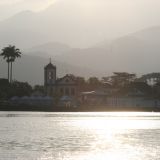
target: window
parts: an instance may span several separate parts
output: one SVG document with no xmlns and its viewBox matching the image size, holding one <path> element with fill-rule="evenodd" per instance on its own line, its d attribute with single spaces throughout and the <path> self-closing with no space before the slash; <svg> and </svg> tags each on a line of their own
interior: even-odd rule
<svg viewBox="0 0 160 160">
<path fill-rule="evenodd" d="M 71 88 L 71 95 L 75 96 L 73 95 L 75 95 L 75 89 L 73 88 Z"/>
<path fill-rule="evenodd" d="M 48 79 L 49 77 L 49 80 L 53 79 L 53 72 L 50 71 L 48 74 L 49 75 Z"/>
<path fill-rule="evenodd" d="M 63 95 L 64 93 L 64 89 L 62 88 L 60 88 L 60 94 Z"/>
<path fill-rule="evenodd" d="M 65 95 L 69 95 L 69 88 L 65 88 Z"/>
</svg>

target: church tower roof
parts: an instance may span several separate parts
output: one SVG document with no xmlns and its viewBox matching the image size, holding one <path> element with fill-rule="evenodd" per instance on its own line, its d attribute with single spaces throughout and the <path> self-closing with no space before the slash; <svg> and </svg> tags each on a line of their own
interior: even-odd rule
<svg viewBox="0 0 160 160">
<path fill-rule="evenodd" d="M 44 67 L 44 69 L 56 69 L 56 66 L 54 65 L 50 62 L 49 64 Z"/>
<path fill-rule="evenodd" d="M 51 57 L 50 59 L 50 63 L 44 67 L 45 71 L 47 69 L 56 69 L 56 66 L 51 63 Z"/>
</svg>

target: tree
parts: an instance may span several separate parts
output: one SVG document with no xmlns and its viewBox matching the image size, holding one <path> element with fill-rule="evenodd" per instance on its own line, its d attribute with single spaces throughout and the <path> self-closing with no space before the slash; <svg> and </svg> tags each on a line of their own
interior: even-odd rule
<svg viewBox="0 0 160 160">
<path fill-rule="evenodd" d="M 10 56 L 10 54 L 8 48 L 3 48 L 2 50 L 2 54 L 1 52 L 0 56 L 3 56 L 3 59 L 6 59 L 6 61 L 8 64 L 8 83 L 9 81 L 9 74 L 10 76 L 9 70 Z"/>
<path fill-rule="evenodd" d="M 90 77 L 88 80 L 88 84 L 90 89 L 96 89 L 102 85 L 102 82 L 96 77 Z"/>
<path fill-rule="evenodd" d="M 30 96 L 32 92 L 32 88 L 31 85 L 26 82 L 22 82 L 14 81 L 11 85 L 10 83 L 11 87 L 10 89 L 10 93 L 9 97 L 16 96 L 21 96 L 19 97 L 26 96 Z"/>
<path fill-rule="evenodd" d="M 77 85 L 84 85 L 85 84 L 85 80 L 84 77 L 76 77 Z"/>
<path fill-rule="evenodd" d="M 10 85 L 7 79 L 0 79 L 0 100 L 3 100 L 8 98 L 9 88 L 10 90 Z"/>
<path fill-rule="evenodd" d="M 84 77 L 76 77 L 76 79 L 78 90 L 79 93 L 86 90 L 86 85 L 87 87 L 86 82 Z"/>
<path fill-rule="evenodd" d="M 44 86 L 39 85 L 35 85 L 33 89 L 33 91 L 37 91 L 42 93 L 43 95 L 45 93 L 45 89 Z"/>
<path fill-rule="evenodd" d="M 126 72 L 114 72 L 114 75 L 109 78 L 111 78 L 111 82 L 113 86 L 118 87 L 123 87 L 129 84 L 135 80 L 136 79 L 136 75 L 135 74 L 131 74 Z"/>
<path fill-rule="evenodd" d="M 11 66 L 10 73 L 10 82 L 12 82 L 12 64 L 15 60 L 17 58 L 21 57 L 21 53 L 19 49 L 14 46 L 11 46 L 11 44 L 8 48 L 9 51 L 11 56 L 10 57 Z"/>
<path fill-rule="evenodd" d="M 155 84 L 160 82 L 160 73 L 151 73 L 143 75 L 141 77 L 136 80 L 141 81 L 142 81 L 147 83 L 151 85 L 155 85 Z"/>
<path fill-rule="evenodd" d="M 2 49 L 1 57 L 2 55 L 5 60 L 6 58 L 6 60 L 8 64 L 8 81 L 12 82 L 12 64 L 15 60 L 16 58 L 21 57 L 21 53 L 19 49 L 14 46 L 10 45 L 9 46 Z M 10 65 L 11 62 L 11 67 Z M 10 66 L 10 70 L 9 68 Z"/>
</svg>

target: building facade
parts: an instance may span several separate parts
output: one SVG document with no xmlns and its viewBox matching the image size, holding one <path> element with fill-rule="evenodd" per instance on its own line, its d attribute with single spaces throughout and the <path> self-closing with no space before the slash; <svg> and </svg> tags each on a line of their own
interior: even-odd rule
<svg viewBox="0 0 160 160">
<path fill-rule="evenodd" d="M 63 96 L 76 97 L 77 95 L 77 88 L 76 77 L 72 76 L 74 75 L 67 74 L 63 77 L 61 78 L 57 78 L 56 73 L 57 75 L 56 66 L 54 65 L 50 62 L 49 64 L 44 67 L 44 85 L 48 96 L 58 96 L 62 97 Z"/>
</svg>

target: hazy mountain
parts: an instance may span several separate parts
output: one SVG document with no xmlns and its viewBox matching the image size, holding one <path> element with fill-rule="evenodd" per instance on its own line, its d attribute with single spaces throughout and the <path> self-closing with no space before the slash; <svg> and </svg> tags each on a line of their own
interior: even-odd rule
<svg viewBox="0 0 160 160">
<path fill-rule="evenodd" d="M 21 58 L 16 60 L 16 61 L 13 65 L 13 79 L 20 81 L 28 82 L 33 85 L 34 84 L 43 84 L 44 82 L 44 66 L 48 64 L 49 63 L 49 59 L 36 56 L 27 55 L 23 54 Z M 59 62 L 52 59 L 52 63 L 57 66 L 57 76 L 60 77 L 64 76 L 66 74 L 74 74 L 77 76 L 83 76 L 87 78 L 89 74 L 90 75 L 93 75 L 100 76 L 99 72 L 94 70 L 82 67 L 70 65 L 70 64 Z M 7 63 L 2 59 L 0 59 L 0 78 L 4 77 L 7 78 Z"/>
<path fill-rule="evenodd" d="M 106 20 L 108 15 L 102 14 L 104 10 L 102 12 L 98 13 L 97 7 L 101 8 L 102 4 L 98 6 L 96 5 L 92 6 L 92 11 L 89 15 L 89 10 L 83 10 L 87 3 L 79 3 L 79 1 L 67 0 L 60 0 L 45 10 L 40 12 L 35 13 L 30 11 L 24 11 L 4 21 L 0 22 L 0 47 L 3 47 L 9 44 L 14 44 L 28 55 L 36 55 L 35 57 L 25 56 L 15 64 L 15 75 L 20 80 L 24 80 L 35 83 L 41 83 L 43 78 L 43 66 L 47 63 L 49 58 L 52 57 L 57 63 L 60 73 L 69 71 L 71 73 L 75 73 L 79 75 L 86 76 L 100 75 L 100 77 L 110 74 L 114 71 L 125 71 L 139 73 L 158 72 L 160 67 L 159 61 L 160 55 L 159 56 L 160 46 L 159 44 L 160 40 L 160 27 L 158 26 L 149 28 L 111 40 L 109 40 L 97 43 L 107 37 L 111 37 L 111 35 L 107 35 L 109 29 Z M 98 45 L 92 47 L 82 49 L 76 48 L 72 48 L 66 44 L 71 44 L 87 46 L 94 43 Z M 1 62 L 0 66 L 0 70 L 4 75 L 6 67 Z"/>
<path fill-rule="evenodd" d="M 14 44 L 20 48 L 30 48 L 33 46 L 47 43 L 48 42 L 58 42 L 68 44 L 73 47 L 80 47 L 78 48 L 90 47 L 95 44 L 106 39 L 116 38 L 122 35 L 127 34 L 136 30 L 153 24 L 147 21 L 147 25 L 143 24 L 143 14 L 138 14 L 142 12 L 141 8 L 137 8 L 135 4 L 140 5 L 140 7 L 143 7 L 139 1 L 134 2 L 126 0 L 124 1 L 125 5 L 118 1 L 92 0 L 58 0 L 52 5 L 46 9 L 39 12 L 23 11 L 8 19 L 0 22 L 0 47 L 10 44 Z M 158 17 L 156 21 L 158 24 Z M 139 17 L 139 19 L 136 18 Z"/>
<path fill-rule="evenodd" d="M 96 43 L 99 35 L 99 30 L 100 28 L 96 26 L 100 26 L 99 22 L 90 18 L 91 15 L 84 14 L 82 6 L 78 3 L 71 0 L 66 1 L 60 0 L 55 3 L 45 10 L 40 12 L 35 13 L 30 11 L 25 11 L 21 12 L 10 18 L 1 22 L 0 25 L 0 42 L 1 40 L 0 48 L 8 44 L 14 44 L 21 48 L 29 48 L 33 46 L 49 42 L 58 42 L 70 44 L 80 46 L 87 46 Z M 103 35 L 99 40 L 105 39 Z"/>
<path fill-rule="evenodd" d="M 160 70 L 160 66 L 159 62 L 160 54 L 159 55 L 160 47 L 159 43 L 160 39 L 160 27 L 156 27 L 148 28 L 135 33 L 124 36 L 109 42 L 104 42 L 100 43 L 94 47 L 86 49 L 75 49 L 69 54 L 62 55 L 56 56 L 56 59 L 59 60 L 67 62 L 67 63 L 75 65 L 76 64 L 80 66 L 88 67 L 101 71 L 101 74 L 107 73 L 111 73 L 113 71 L 122 71 L 133 72 L 141 74 L 149 72 L 159 72 Z"/>
<path fill-rule="evenodd" d="M 86 77 L 93 76 L 100 76 L 98 77 L 107 76 L 115 71 L 121 71 L 132 72 L 136 73 L 141 74 L 152 72 L 159 72 L 160 65 L 159 61 L 160 57 L 159 50 L 160 52 L 160 46 L 158 43 L 160 40 L 160 27 L 154 27 L 152 28 L 146 29 L 114 40 L 110 42 L 102 42 L 95 46 L 90 48 L 82 49 L 71 48 L 65 44 L 57 43 L 50 43 L 38 46 L 28 49 L 27 55 L 22 56 L 22 59 L 18 60 L 14 65 L 14 75 L 18 80 L 27 81 L 33 84 L 38 83 L 43 83 L 43 68 L 48 62 L 51 56 L 53 61 L 57 66 L 59 77 L 67 73 L 71 73 L 82 76 Z M 1 58 L 0 67 L 0 78 L 7 74 L 7 65 Z M 34 54 L 37 56 L 30 56 Z"/>
<path fill-rule="evenodd" d="M 51 43 L 47 43 L 35 46 L 28 49 L 24 50 L 24 52 L 30 55 L 31 55 L 39 56 L 47 58 L 48 55 L 48 58 L 51 57 L 58 55 L 63 54 L 67 52 L 71 51 L 72 48 L 69 46 L 65 44 L 56 42 L 49 42 Z"/>
</svg>

